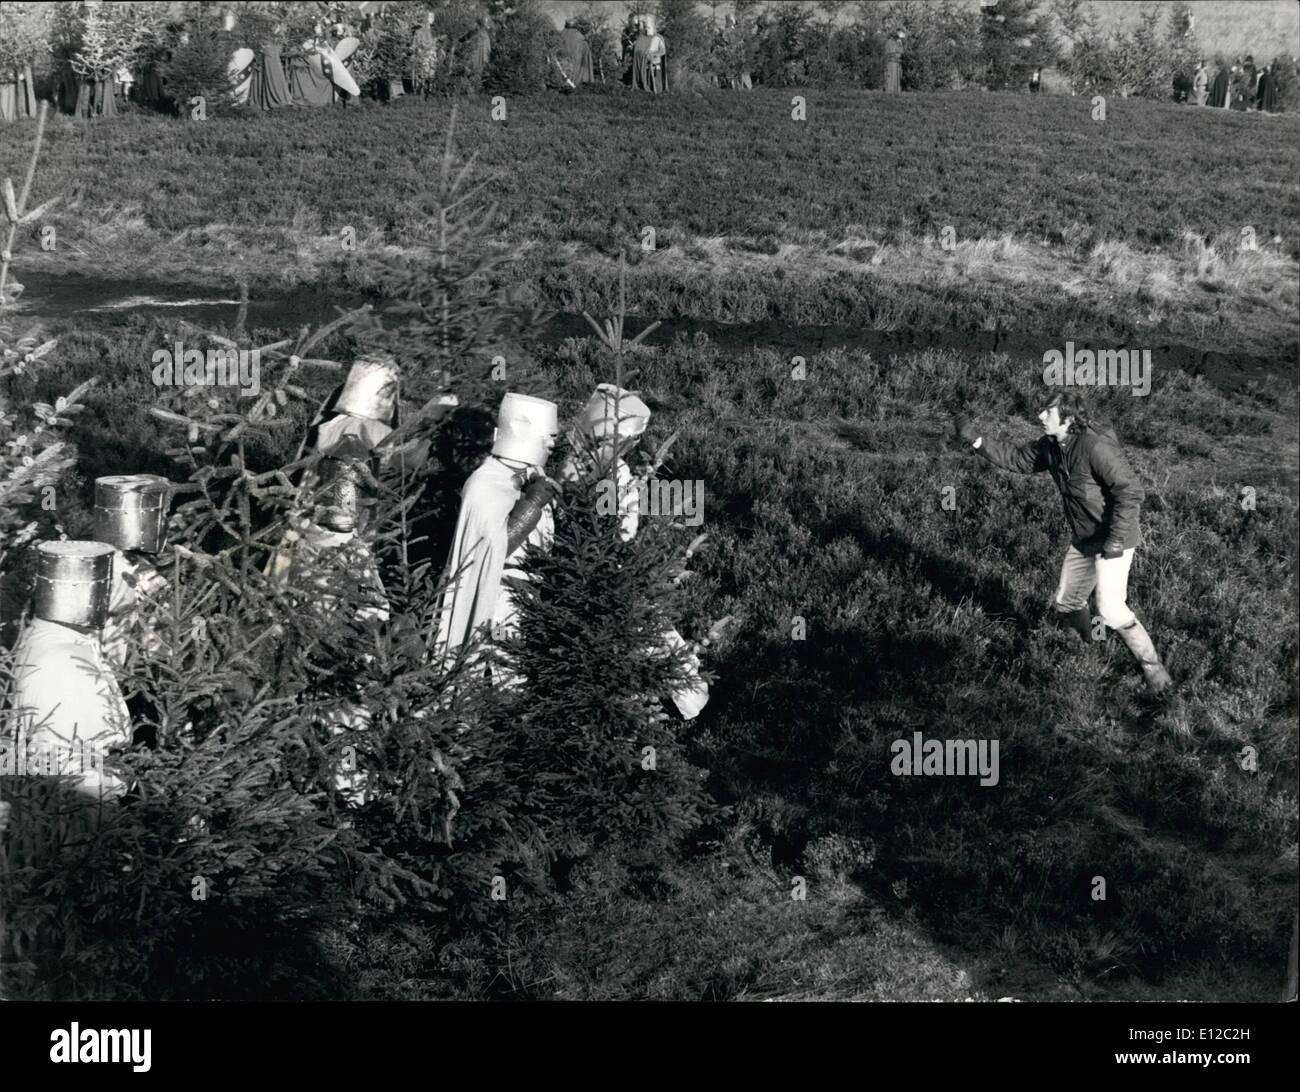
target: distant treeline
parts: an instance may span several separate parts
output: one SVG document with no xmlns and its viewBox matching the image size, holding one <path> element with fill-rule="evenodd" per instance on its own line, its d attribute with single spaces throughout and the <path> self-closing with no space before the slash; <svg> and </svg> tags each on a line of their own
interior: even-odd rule
<svg viewBox="0 0 1300 1092">
<path fill-rule="evenodd" d="M 1203 60 L 1212 78 L 1219 67 L 1255 74 L 1270 66 L 1281 108 L 1292 108 L 1296 84 L 1295 57 L 1230 58 L 1207 55 L 1197 43 L 1194 19 L 1187 4 L 1145 7 L 1137 20 L 1122 28 L 1084 0 L 1003 0 L 983 8 L 950 0 L 940 2 L 769 4 L 748 0 L 700 5 L 693 0 L 661 0 L 626 4 L 627 23 L 619 6 L 596 3 L 572 6 L 570 21 L 589 40 L 595 86 L 628 83 L 635 14 L 653 13 L 667 45 L 669 93 L 717 87 L 884 87 L 885 42 L 902 31 L 901 84 L 903 92 L 976 89 L 1119 95 L 1184 101 Z M 113 3 L 0 4 L 0 95 L 15 95 L 22 115 L 24 81 L 71 113 L 110 115 L 129 102 L 174 112 L 196 94 L 218 113 L 229 107 L 230 60 L 236 49 L 280 48 L 287 60 L 315 43 L 329 47 L 349 38 L 360 43 L 346 65 L 365 97 L 387 99 L 397 94 L 534 93 L 563 86 L 554 63 L 560 33 L 550 7 L 539 0 L 432 0 L 426 3 L 368 5 L 304 2 L 229 5 Z M 474 44 L 484 27 L 491 38 L 490 62 L 483 64 Z"/>
</svg>

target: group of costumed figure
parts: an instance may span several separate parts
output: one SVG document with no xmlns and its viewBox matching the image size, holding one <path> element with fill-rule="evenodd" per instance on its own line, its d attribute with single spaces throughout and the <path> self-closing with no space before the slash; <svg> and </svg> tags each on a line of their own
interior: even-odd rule
<svg viewBox="0 0 1300 1092">
<path fill-rule="evenodd" d="M 667 47 L 663 36 L 657 32 L 656 19 L 653 14 L 630 14 L 623 30 L 621 44 L 621 54 L 623 61 L 623 82 L 637 90 L 657 94 L 667 91 Z M 566 19 L 554 54 L 548 61 L 555 69 L 564 90 L 572 90 L 581 85 L 594 83 L 596 78 L 592 48 L 574 19 Z"/>
<path fill-rule="evenodd" d="M 347 96 L 358 96 L 361 90 L 344 64 L 360 44 L 357 39 L 348 35 L 331 44 L 318 22 L 311 38 L 304 40 L 299 47 L 283 53 L 276 37 L 269 37 L 260 42 L 257 51 L 246 47 L 235 51 L 230 68 L 235 87 L 234 95 L 236 103 L 266 110 L 295 106 L 329 106 Z"/>
<path fill-rule="evenodd" d="M 37 99 L 31 64 L 26 64 L 19 68 L 8 70 L 0 69 L 0 121 L 11 122 L 24 117 L 35 117 L 37 113 Z"/>
<path fill-rule="evenodd" d="M 396 32 L 397 24 L 385 27 L 383 14 L 367 15 L 359 29 L 347 24 L 336 24 L 328 31 L 318 22 L 311 37 L 284 53 L 275 34 L 260 43 L 257 49 L 245 48 L 237 50 L 230 65 L 238 102 L 262 110 L 293 106 L 326 106 L 360 96 L 362 90 L 346 64 L 363 45 L 363 38 L 373 45 L 381 33 Z M 473 30 L 456 43 L 434 29 L 434 12 L 426 11 L 423 19 L 410 33 L 409 61 L 403 74 L 389 72 L 381 76 L 388 99 L 406 94 L 408 86 L 413 93 L 429 93 L 435 79 L 445 72 L 456 56 L 469 76 L 481 78 L 489 63 L 492 46 L 490 17 L 480 15 Z M 276 27 L 276 35 L 283 34 L 284 27 Z"/>
<path fill-rule="evenodd" d="M 99 801 L 120 798 L 132 789 L 101 764 L 111 750 L 151 743 L 140 708 L 130 708 L 119 680 L 130 655 L 162 655 L 166 638 L 152 627 L 173 587 L 162 571 L 171 484 L 160 476 L 143 474 L 100 477 L 95 484 L 94 539 L 38 543 L 33 610 L 14 647 L 11 702 L 16 728 L 3 743 L 21 753 L 42 755 L 36 776 L 65 776 L 78 796 Z M 399 369 L 390 356 L 357 360 L 311 424 L 298 454 L 316 456 L 299 481 L 299 503 L 264 572 L 282 588 L 303 580 L 317 609 L 339 610 L 338 580 L 349 584 L 347 603 L 359 624 L 387 622 L 390 610 L 378 562 L 366 535 L 367 482 L 399 460 L 418 468 L 428 455 L 427 442 L 389 443 L 399 423 Z M 428 654 L 450 668 L 471 647 L 482 650 L 517 632 L 517 606 L 511 583 L 528 579 L 520 567 L 526 551 L 551 549 L 555 501 L 561 487 L 546 471 L 560 429 L 556 403 L 512 391 L 502 399 L 490 451 L 465 483 L 445 573 L 437 633 Z M 625 457 L 646 430 L 651 411 L 635 393 L 602 383 L 587 402 L 578 425 L 580 445 L 559 471 L 560 481 L 613 472 L 618 483 L 617 538 L 629 542 L 639 531 L 639 494 Z M 684 720 L 696 717 L 709 699 L 695 650 L 672 628 L 657 637 L 660 647 L 687 650 L 688 679 L 666 695 Z M 371 713 L 360 703 L 340 699 L 322 723 L 336 732 L 366 728 Z M 519 685 L 507 660 L 498 653 L 484 668 L 494 687 Z M 355 803 L 365 796 L 362 773 L 338 773 L 337 789 Z M 444 394 L 434 401 L 433 420 L 457 406 L 456 395 Z"/>
<path fill-rule="evenodd" d="M 1260 68 L 1256 67 L 1253 57 L 1248 55 L 1243 59 L 1239 58 L 1230 65 L 1225 62 L 1219 63 L 1217 72 L 1211 81 L 1206 62 L 1201 60 L 1193 77 L 1190 100 L 1193 104 L 1242 111 L 1254 110 L 1270 114 L 1279 112 L 1279 82 L 1277 70 L 1283 66 L 1281 60 Z"/>
</svg>

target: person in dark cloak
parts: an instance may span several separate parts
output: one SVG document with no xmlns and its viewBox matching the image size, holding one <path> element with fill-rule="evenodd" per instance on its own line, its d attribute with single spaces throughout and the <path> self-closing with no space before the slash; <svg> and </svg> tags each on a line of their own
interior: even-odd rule
<svg viewBox="0 0 1300 1092">
<path fill-rule="evenodd" d="M 490 61 L 491 49 L 490 20 L 488 16 L 484 15 L 479 18 L 477 28 L 469 38 L 469 47 L 466 60 L 469 71 L 480 76 L 486 69 Z"/>
<path fill-rule="evenodd" d="M 1253 55 L 1247 55 L 1242 66 L 1242 81 L 1241 85 L 1244 104 L 1241 109 L 1253 109 L 1258 77 L 1258 71 L 1253 59 Z"/>
<path fill-rule="evenodd" d="M 1230 87 L 1230 74 L 1226 62 L 1220 62 L 1211 88 L 1208 102 L 1210 107 L 1223 108 L 1227 106 Z"/>
<path fill-rule="evenodd" d="M 1229 98 L 1228 107 L 1234 111 L 1245 111 L 1247 107 L 1246 79 L 1243 67 L 1239 65 L 1234 65 L 1230 78 Z"/>
<path fill-rule="evenodd" d="M 280 43 L 269 35 L 259 46 L 257 55 L 254 60 L 248 101 L 251 106 L 263 111 L 292 106 L 294 101 L 282 64 Z"/>
<path fill-rule="evenodd" d="M 1273 114 L 1278 112 L 1278 86 L 1271 65 L 1264 67 L 1259 80 L 1256 103 L 1257 109 L 1267 113 Z"/>
<path fill-rule="evenodd" d="M 569 78 L 577 85 L 593 83 L 594 78 L 591 49 L 586 39 L 570 19 L 565 21 L 565 28 L 559 39 L 558 58 Z"/>
<path fill-rule="evenodd" d="M 884 90 L 888 93 L 899 93 L 901 89 L 901 59 L 903 52 L 904 31 L 899 30 L 886 42 L 885 50 Z"/>
<path fill-rule="evenodd" d="M 634 54 L 635 44 L 640 34 L 639 16 L 630 13 L 622 32 L 621 45 L 623 64 L 623 72 L 622 81 L 625 85 L 632 86 L 634 77 Z"/>
<path fill-rule="evenodd" d="M 184 23 L 170 22 L 165 29 L 162 47 L 142 69 L 140 85 L 140 94 L 142 103 L 152 109 L 165 113 L 173 113 L 175 109 L 173 97 L 168 94 L 162 73 L 172 58 L 174 46 L 179 43 L 181 36 L 184 32 Z"/>
<path fill-rule="evenodd" d="M 315 52 L 316 44 L 321 38 L 321 26 L 317 24 L 315 37 L 298 48 L 292 48 L 286 59 L 288 63 L 286 76 L 291 97 L 294 105 L 311 107 L 332 105 L 334 98 L 333 84 L 322 69 L 319 75 L 316 69 L 309 61 L 309 55 Z"/>
</svg>

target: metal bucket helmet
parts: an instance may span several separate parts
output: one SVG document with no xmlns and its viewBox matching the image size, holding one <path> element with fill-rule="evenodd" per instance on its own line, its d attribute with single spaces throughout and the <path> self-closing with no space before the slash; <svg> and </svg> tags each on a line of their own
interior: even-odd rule
<svg viewBox="0 0 1300 1092">
<path fill-rule="evenodd" d="M 497 427 L 491 453 L 502 458 L 539 466 L 545 465 L 558 430 L 558 408 L 554 402 L 508 391 L 503 398 L 498 415 Z"/>
<path fill-rule="evenodd" d="M 621 453 L 631 447 L 647 428 L 651 415 L 649 407 L 635 394 L 612 384 L 599 384 L 583 409 L 581 420 L 584 433 L 597 442 L 614 439 Z"/>
<path fill-rule="evenodd" d="M 394 358 L 387 354 L 377 354 L 357 359 L 352 365 L 334 406 L 336 412 L 380 422 L 390 427 L 395 427 L 398 407 L 400 371 Z"/>
<path fill-rule="evenodd" d="M 169 482 L 161 476 L 149 474 L 101 476 L 95 480 L 94 533 L 96 541 L 108 543 L 120 550 L 136 550 L 148 553 L 159 553 L 165 545 Z"/>
<path fill-rule="evenodd" d="M 109 609 L 113 546 L 103 542 L 84 540 L 62 540 L 38 543 L 34 611 L 36 617 L 48 621 L 70 625 L 101 628 L 107 619 Z"/>
</svg>

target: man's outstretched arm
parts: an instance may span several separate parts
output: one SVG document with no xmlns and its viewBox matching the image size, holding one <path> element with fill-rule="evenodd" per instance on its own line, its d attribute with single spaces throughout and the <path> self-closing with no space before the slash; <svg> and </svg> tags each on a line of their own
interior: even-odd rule
<svg viewBox="0 0 1300 1092">
<path fill-rule="evenodd" d="M 959 439 L 977 449 L 981 455 L 996 466 L 1019 473 L 1035 473 L 1045 471 L 1048 465 L 1041 439 L 1018 445 L 1008 444 L 983 436 L 977 426 L 968 417 L 958 416 L 953 423 L 955 432 Z"/>
</svg>

